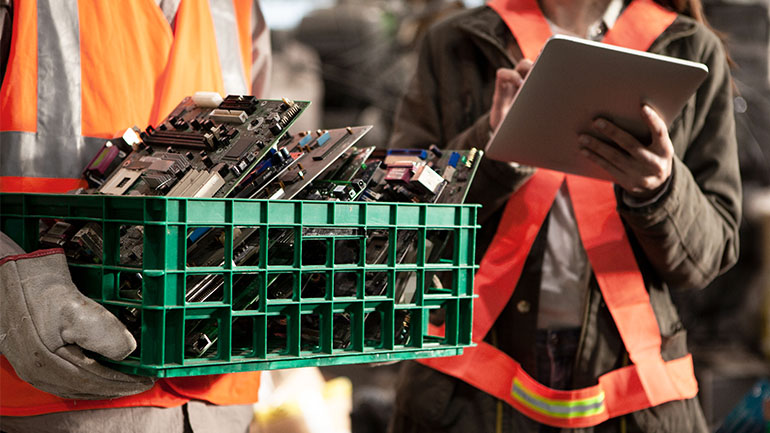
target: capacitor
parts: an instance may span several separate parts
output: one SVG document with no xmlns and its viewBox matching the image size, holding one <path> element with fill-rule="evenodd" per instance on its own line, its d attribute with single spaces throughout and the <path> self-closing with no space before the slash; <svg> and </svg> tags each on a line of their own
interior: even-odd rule
<svg viewBox="0 0 770 433">
<path fill-rule="evenodd" d="M 209 156 L 206 156 L 201 159 L 201 160 L 204 165 L 209 169 L 212 167 L 213 167 L 214 163 Z"/>
<path fill-rule="evenodd" d="M 465 164 L 467 168 L 471 168 L 474 162 L 476 156 L 478 152 L 478 148 L 472 148 L 470 151 Z"/>
<path fill-rule="evenodd" d="M 274 167 L 280 167 L 284 163 L 286 158 L 284 156 L 282 152 L 276 152 L 272 155 L 271 160 L 272 162 Z"/>
<path fill-rule="evenodd" d="M 222 163 L 220 163 L 214 168 L 216 168 L 216 172 L 223 178 L 228 174 L 228 170 L 229 168 L 226 164 Z"/>
<path fill-rule="evenodd" d="M 443 153 L 435 144 L 431 144 L 429 147 L 429 149 L 435 156 L 440 158 L 443 154 Z"/>
</svg>

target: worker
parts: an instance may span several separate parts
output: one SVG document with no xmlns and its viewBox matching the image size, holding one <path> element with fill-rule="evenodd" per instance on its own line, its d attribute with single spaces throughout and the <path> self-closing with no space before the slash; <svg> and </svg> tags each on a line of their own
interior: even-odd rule
<svg viewBox="0 0 770 433">
<path fill-rule="evenodd" d="M 497 0 L 454 16 L 433 27 L 425 37 L 415 75 L 397 113 L 391 147 L 426 147 L 434 143 L 446 149 L 483 148 L 501 122 L 545 41 L 555 32 L 703 63 L 709 67 L 708 77 L 669 126 L 648 105 L 640 105 L 639 115 L 649 129 L 651 139 L 641 141 L 605 117 L 594 118 L 591 132 L 573 137 L 583 156 L 609 173 L 612 183 L 487 159 L 483 161 L 469 193 L 468 201 L 481 203 L 476 257 L 482 258 L 475 280 L 473 339 L 477 346 L 465 349 L 463 356 L 404 363 L 400 376 L 391 432 L 541 432 L 578 430 L 582 432 L 707 432 L 685 334 L 669 291 L 702 288 L 737 261 L 741 194 L 728 61 L 723 45 L 704 20 L 700 0 Z"/>
<path fill-rule="evenodd" d="M 80 173 L 103 143 L 131 126 L 157 125 L 183 98 L 201 90 L 223 94 L 263 94 L 268 80 L 270 61 L 269 34 L 257 0 L 61 1 L 57 0 L 1 2 L 0 71 L 4 71 L 0 99 L 0 192 L 64 192 L 83 185 Z M 251 422 L 259 385 L 258 372 L 156 380 L 119 373 L 95 362 L 89 351 L 118 360 L 133 352 L 137 344 L 124 326 L 107 310 L 79 293 L 72 282 L 61 249 L 24 252 L 5 235 L 0 236 L 0 401 L 0 429 L 4 432 L 209 432 L 245 432 Z"/>
</svg>

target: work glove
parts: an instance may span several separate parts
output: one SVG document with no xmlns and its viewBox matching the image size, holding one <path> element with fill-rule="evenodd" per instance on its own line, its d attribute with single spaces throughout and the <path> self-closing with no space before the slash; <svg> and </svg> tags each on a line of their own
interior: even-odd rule
<svg viewBox="0 0 770 433">
<path fill-rule="evenodd" d="M 154 382 L 151 378 L 128 375 L 103 366 L 85 354 L 84 350 L 94 352 L 114 360 L 122 360 L 137 348 L 135 340 L 119 320 L 102 306 L 80 293 L 72 282 L 62 249 L 42 250 L 27 254 L 6 236 L 0 233 L 0 254 L 14 254 L 0 257 L 0 353 L 6 357 L 20 378 L 39 389 L 63 398 L 78 399 L 108 399 L 140 393 L 152 387 Z"/>
</svg>

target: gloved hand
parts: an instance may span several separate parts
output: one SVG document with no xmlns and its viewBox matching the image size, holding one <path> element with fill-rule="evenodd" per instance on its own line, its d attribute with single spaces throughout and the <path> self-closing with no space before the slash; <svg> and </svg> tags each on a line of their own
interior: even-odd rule
<svg viewBox="0 0 770 433">
<path fill-rule="evenodd" d="M 15 248 L 7 246 L 10 239 L 0 234 L 0 252 L 21 252 L 21 254 L 0 257 L 0 353 L 6 357 L 20 378 L 39 389 L 64 398 L 81 399 L 107 399 L 136 394 L 152 387 L 154 379 L 124 374 L 104 366 L 84 354 L 83 349 L 95 352 L 114 360 L 122 360 L 137 347 L 134 338 L 117 318 L 103 307 L 79 292 L 71 280 L 62 249 L 42 250 L 26 254 L 14 243 Z"/>
</svg>

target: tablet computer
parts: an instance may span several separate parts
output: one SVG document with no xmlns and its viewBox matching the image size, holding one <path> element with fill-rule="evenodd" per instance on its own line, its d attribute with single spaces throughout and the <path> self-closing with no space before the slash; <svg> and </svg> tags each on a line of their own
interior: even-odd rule
<svg viewBox="0 0 770 433">
<path fill-rule="evenodd" d="M 591 122 L 598 117 L 606 117 L 644 142 L 649 142 L 650 132 L 641 117 L 641 104 L 646 103 L 656 110 L 669 126 L 709 73 L 704 64 L 614 46 L 567 36 L 558 35 L 549 39 L 518 92 L 512 106 L 487 145 L 486 157 L 498 160 L 551 169 L 573 174 L 609 180 L 609 174 L 580 153 L 577 141 L 579 133 L 585 133 L 601 138 L 591 127 Z"/>
</svg>

